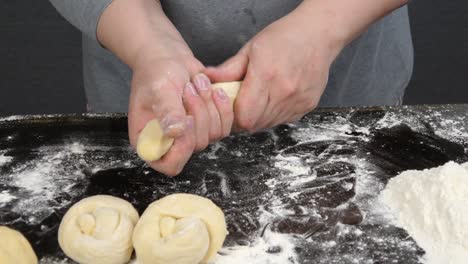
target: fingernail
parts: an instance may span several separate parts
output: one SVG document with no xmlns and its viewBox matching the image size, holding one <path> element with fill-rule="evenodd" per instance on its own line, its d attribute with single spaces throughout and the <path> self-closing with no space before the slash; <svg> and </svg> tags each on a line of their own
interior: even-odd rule
<svg viewBox="0 0 468 264">
<path fill-rule="evenodd" d="M 198 94 L 193 84 L 189 82 L 189 83 L 186 84 L 185 87 L 186 92 L 190 93 L 191 95 L 198 96 Z"/>
<path fill-rule="evenodd" d="M 228 101 L 229 99 L 229 98 L 223 89 L 219 88 L 214 92 L 216 92 L 216 96 L 222 101 Z"/>
<path fill-rule="evenodd" d="M 164 134 L 175 137 L 179 136 L 184 130 L 185 129 L 185 125 L 184 118 L 182 117 L 167 116 L 161 121 L 161 125 L 164 132 Z"/>
<path fill-rule="evenodd" d="M 194 81 L 196 88 L 202 91 L 206 91 L 210 88 L 211 84 L 211 83 L 209 79 L 205 74 L 202 73 L 195 76 Z"/>
</svg>

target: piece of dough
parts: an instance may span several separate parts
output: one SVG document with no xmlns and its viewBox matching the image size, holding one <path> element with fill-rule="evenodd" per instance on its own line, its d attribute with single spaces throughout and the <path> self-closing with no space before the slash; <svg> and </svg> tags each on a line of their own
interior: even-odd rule
<svg viewBox="0 0 468 264">
<path fill-rule="evenodd" d="M 227 233 L 226 223 L 222 210 L 218 207 L 210 200 L 206 198 L 190 194 L 184 194 L 180 193 L 167 196 L 150 204 L 141 217 L 134 230 L 133 238 L 138 264 L 164 264 L 168 263 L 187 264 L 205 263 L 214 257 L 217 252 L 222 246 Z"/>
<path fill-rule="evenodd" d="M 130 203 L 122 199 L 106 195 L 98 195 L 83 199 L 71 207 L 64 216 L 61 222 L 58 233 L 58 238 L 60 246 L 67 256 L 79 263 L 84 264 L 116 264 L 127 263 L 130 259 L 133 250 L 132 241 L 133 230 L 139 218 L 138 213 Z"/>
<path fill-rule="evenodd" d="M 165 136 L 163 131 L 158 120 L 154 119 L 154 120 L 149 121 L 141 132 L 138 138 L 137 145 L 137 153 L 142 160 L 149 161 L 153 161 L 158 160 L 169 150 L 173 143 L 175 139 Z"/>
<path fill-rule="evenodd" d="M 0 263 L 3 264 L 13 263 L 16 264 L 38 264 L 38 259 L 30 244 L 27 240 L 21 233 L 17 231 L 4 226 L 0 226 Z"/>
<path fill-rule="evenodd" d="M 169 137 L 166 137 L 157 119 L 147 122 L 147 124 L 141 132 L 137 141 L 137 148 L 136 146 L 137 153 L 142 160 L 149 162 L 158 160 L 169 150 L 173 143 L 174 139 Z M 237 95 L 241 85 L 241 82 L 226 82 L 222 83 L 218 83 L 212 84 L 212 89 L 216 89 L 220 88 L 224 90 L 227 95 L 231 100 L 232 104 L 237 96 Z"/>
</svg>

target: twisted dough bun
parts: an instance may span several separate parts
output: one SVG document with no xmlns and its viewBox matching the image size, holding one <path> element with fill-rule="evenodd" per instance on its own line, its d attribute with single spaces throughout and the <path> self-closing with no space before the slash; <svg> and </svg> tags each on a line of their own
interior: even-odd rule
<svg viewBox="0 0 468 264">
<path fill-rule="evenodd" d="M 222 210 L 218 207 L 209 199 L 194 195 L 188 194 L 172 194 L 150 204 L 141 217 L 134 230 L 133 239 L 133 244 L 135 248 L 138 264 L 164 264 L 169 263 L 186 264 L 205 263 L 214 257 L 217 252 L 222 246 L 227 233 L 225 218 Z"/>
<path fill-rule="evenodd" d="M 138 213 L 130 203 L 120 198 L 104 195 L 98 195 L 83 199 L 71 207 L 64 216 L 61 222 L 58 233 L 58 238 L 60 246 L 67 256 L 79 263 L 84 264 L 114 264 L 127 263 L 130 259 L 133 249 L 131 240 L 134 227 L 139 218 Z"/>
<path fill-rule="evenodd" d="M 4 226 L 0 226 L 0 263 L 3 264 L 11 263 L 20 264 L 38 264 L 38 259 L 30 244 L 24 236 L 19 232 Z"/>
<path fill-rule="evenodd" d="M 165 136 L 163 131 L 158 121 L 156 119 L 147 123 L 141 132 L 138 138 L 137 145 L 137 153 L 142 160 L 149 162 L 158 160 L 169 150 L 173 143 L 174 139 L 169 137 Z M 241 82 L 226 82 L 222 83 L 218 83 L 212 84 L 212 88 L 215 89 L 220 88 L 224 90 L 227 95 L 231 100 L 231 103 L 233 103 L 236 97 L 240 87 Z"/>
</svg>

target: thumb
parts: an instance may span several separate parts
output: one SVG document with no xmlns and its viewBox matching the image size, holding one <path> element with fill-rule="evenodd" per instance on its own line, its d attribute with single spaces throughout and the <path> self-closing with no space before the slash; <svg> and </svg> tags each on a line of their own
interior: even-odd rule
<svg viewBox="0 0 468 264">
<path fill-rule="evenodd" d="M 165 134 L 173 138 L 177 138 L 183 135 L 186 128 L 187 120 L 187 116 L 183 105 L 181 92 L 169 81 L 165 80 L 161 80 L 151 85 L 153 86 L 146 88 L 148 91 L 144 93 L 144 98 L 131 98 L 128 115 L 128 120 L 129 136 L 131 144 L 135 146 L 140 133 L 147 123 L 155 118 L 160 122 Z"/>
<path fill-rule="evenodd" d="M 187 118 L 186 111 L 183 104 L 181 88 L 175 87 L 172 82 L 163 80 L 155 85 L 152 89 L 153 102 L 152 106 L 152 110 L 157 119 L 160 123 L 165 134 L 171 137 L 176 138 L 182 136 L 185 130 L 187 122 Z"/>
<path fill-rule="evenodd" d="M 213 83 L 217 82 L 221 82 L 238 81 L 243 79 L 246 73 L 247 67 L 249 60 L 246 46 L 244 48 L 239 51 L 236 55 L 230 58 L 220 65 L 215 67 L 207 67 L 204 72 L 210 79 Z"/>
</svg>

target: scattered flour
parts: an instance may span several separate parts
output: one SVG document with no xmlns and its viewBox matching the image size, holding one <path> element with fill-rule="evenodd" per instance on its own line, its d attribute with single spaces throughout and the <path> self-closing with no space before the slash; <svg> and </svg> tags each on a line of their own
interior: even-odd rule
<svg viewBox="0 0 468 264">
<path fill-rule="evenodd" d="M 305 165 L 300 157 L 294 156 L 285 156 L 281 154 L 280 154 L 275 157 L 275 162 L 274 166 L 277 168 L 281 169 L 283 172 L 283 176 L 285 177 L 306 176 L 311 174 L 311 170 L 310 167 Z M 313 175 L 312 179 L 308 176 L 308 180 L 313 180 L 313 178 L 317 175 Z"/>
<path fill-rule="evenodd" d="M 12 157 L 6 156 L 4 154 L 0 154 L 0 166 L 4 166 L 2 165 L 9 163 L 12 159 Z"/>
<path fill-rule="evenodd" d="M 214 263 L 225 264 L 237 264 L 241 263 L 262 264 L 276 264 L 297 263 L 297 257 L 294 249 L 295 245 L 290 236 L 288 235 L 271 232 L 265 232 L 264 236 L 256 239 L 251 245 L 243 246 L 238 246 L 223 248 L 214 261 Z M 268 253 L 276 248 L 280 248 L 280 252 Z"/>
<path fill-rule="evenodd" d="M 16 198 L 16 197 L 12 195 L 7 191 L 3 191 L 1 192 L 0 193 L 0 206 L 5 204 L 8 203 Z"/>
<path fill-rule="evenodd" d="M 79 170 L 69 170 L 70 167 L 76 166 L 80 163 L 81 153 L 84 153 L 83 147 L 78 144 L 65 145 L 62 149 L 53 152 L 49 149 L 39 149 L 39 151 L 47 154 L 41 155 L 39 159 L 30 161 L 13 168 L 12 173 L 6 176 L 6 180 L 10 182 L 9 185 L 17 188 L 17 197 L 21 197 L 13 206 L 12 211 L 21 214 L 26 214 L 32 216 L 27 219 L 31 223 L 39 222 L 52 213 L 54 209 L 63 206 L 70 201 L 67 199 L 56 199 L 56 195 L 62 191 L 70 192 L 72 187 L 79 181 L 84 179 L 85 175 Z M 68 160 L 77 161 L 71 164 Z M 25 191 L 29 195 L 24 195 Z"/>
<path fill-rule="evenodd" d="M 62 147 L 55 152 L 49 150 L 47 155 L 24 166 L 16 168 L 9 178 L 14 185 L 33 194 L 22 204 L 16 204 L 15 210 L 31 210 L 39 212 L 46 211 L 50 213 L 54 208 L 47 203 L 38 205 L 38 201 L 53 199 L 52 194 L 58 190 L 69 188 L 85 175 L 76 175 L 63 168 L 71 164 L 65 164 L 69 159 L 79 163 L 86 152 L 84 145 L 74 143 Z M 297 244 L 297 238 L 292 235 L 276 233 L 266 228 L 263 236 L 255 238 L 249 245 L 240 245 L 223 248 L 214 262 L 219 264 L 242 263 L 297 263 L 298 256 L 294 249 Z M 388 224 L 388 220 L 381 216 L 389 213 L 387 208 L 376 210 L 373 205 L 376 201 L 375 194 L 384 187 L 373 175 L 374 168 L 365 159 L 353 154 L 346 156 L 343 160 L 355 166 L 355 173 L 350 177 L 356 177 L 356 182 L 354 187 L 356 194 L 352 201 L 360 207 L 366 215 L 363 223 L 375 223 Z M 275 190 L 282 190 L 292 199 L 301 192 L 311 188 L 320 188 L 301 186 L 317 179 L 316 173 L 311 165 L 304 164 L 304 160 L 294 154 L 286 155 L 282 153 L 272 157 L 274 167 L 280 171 L 282 177 L 276 177 L 269 180 L 265 183 L 271 190 L 270 195 Z M 334 122 L 317 123 L 303 127 L 297 127 L 291 136 L 301 143 L 305 143 L 332 140 L 344 140 L 351 144 L 353 139 L 358 137 L 362 140 L 367 140 L 370 133 L 370 127 L 358 127 L 351 123 L 348 117 L 338 117 Z M 417 131 L 422 131 L 426 128 L 421 124 L 420 120 L 395 112 L 389 112 L 376 124 L 376 128 L 390 127 L 403 121 Z M 259 220 L 261 227 L 276 217 L 280 217 L 290 213 L 281 199 L 273 195 L 269 205 L 274 209 L 267 212 L 260 208 L 262 212 Z M 463 126 L 464 120 L 441 123 L 436 131 L 442 130 L 447 134 L 439 135 L 449 139 L 454 135 L 459 136 L 467 131 Z M 359 251 L 346 256 L 334 256 L 340 258 L 338 262 L 332 261 L 328 263 L 342 263 L 345 259 L 350 261 L 346 263 L 374 263 L 366 255 L 360 256 Z M 345 236 L 350 233 L 360 235 L 364 232 L 353 226 L 338 224 L 338 236 Z M 203 154 L 207 159 L 218 159 L 218 151 L 224 151 L 225 147 L 221 142 L 211 146 L 211 150 Z M 93 165 L 93 171 L 122 161 L 106 161 L 94 158 L 92 163 L 85 166 Z M 220 178 L 223 195 L 230 196 L 228 175 L 216 174 Z M 68 261 L 53 257 L 44 257 L 40 263 L 68 264 Z M 333 157 L 326 160 L 319 156 L 306 159 L 306 161 L 333 162 L 340 161 L 339 157 Z M 2 200 L 15 199 L 15 195 L 0 193 L 0 207 Z M 466 231 L 460 233 L 452 239 L 446 237 L 447 240 L 453 241 L 468 237 Z M 447 262 L 445 258 L 440 258 L 438 262 L 428 262 L 428 264 L 441 263 L 458 264 L 462 262 Z M 336 247 L 336 241 L 330 240 L 325 245 L 331 248 Z M 353 188 L 353 183 L 343 182 L 343 186 L 347 189 Z M 8 117 L 0 120 L 5 121 L 20 119 L 22 117 Z M 351 131 L 360 132 L 364 136 L 350 135 Z M 420 242 L 415 235 L 409 232 L 424 249 L 425 247 Z M 313 215 L 315 211 L 309 211 L 305 207 L 304 212 Z M 345 178 L 338 177 L 332 182 L 339 182 Z M 375 236 L 375 240 L 385 240 L 380 236 Z M 276 253 L 267 253 L 274 252 L 276 247 L 282 249 Z M 271 132 L 274 139 L 278 138 L 275 133 Z M 421 224 L 430 227 L 431 222 Z M 242 156 L 243 152 L 238 152 L 236 156 Z M 0 167 L 2 164 L 2 157 L 0 153 Z M 468 163 L 463 165 L 468 171 Z M 433 116 L 441 115 L 437 111 Z M 404 198 L 409 201 L 414 198 Z M 438 206 L 444 206 L 441 202 Z M 364 243 L 361 247 L 366 248 Z M 31 215 L 31 211 L 26 214 Z"/>
<path fill-rule="evenodd" d="M 381 196 L 384 203 L 390 207 L 396 218 L 396 225 L 405 229 L 426 252 L 425 259 L 426 264 L 437 264 L 441 263 L 454 264 L 467 264 L 468 255 L 468 163 L 460 165 L 453 162 L 450 162 L 442 166 L 436 168 L 419 171 L 412 170 L 404 172 L 389 181 Z"/>
</svg>

